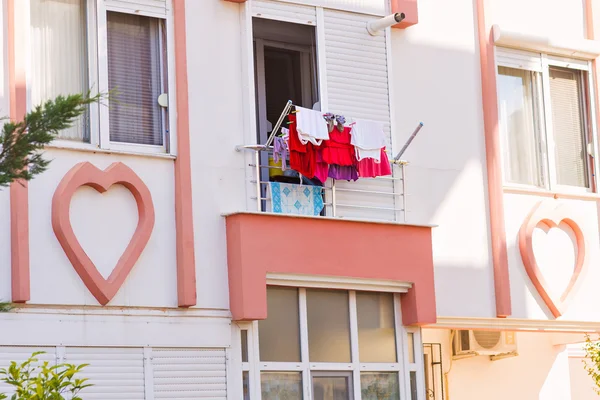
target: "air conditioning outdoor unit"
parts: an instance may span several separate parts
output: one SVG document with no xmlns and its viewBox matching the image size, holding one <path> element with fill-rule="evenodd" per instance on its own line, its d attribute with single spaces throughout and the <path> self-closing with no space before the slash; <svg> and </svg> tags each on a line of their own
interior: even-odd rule
<svg viewBox="0 0 600 400">
<path fill-rule="evenodd" d="M 457 359 L 475 356 L 489 356 L 492 361 L 518 355 L 517 350 L 516 337 L 514 332 L 496 331 L 455 330 L 453 334 L 453 358 Z"/>
</svg>

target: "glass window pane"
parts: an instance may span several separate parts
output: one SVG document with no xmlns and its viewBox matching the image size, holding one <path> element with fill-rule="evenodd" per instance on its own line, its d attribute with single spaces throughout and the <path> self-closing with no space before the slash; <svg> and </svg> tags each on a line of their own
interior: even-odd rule
<svg viewBox="0 0 600 400">
<path fill-rule="evenodd" d="M 347 291 L 324 290 L 307 290 L 307 308 L 308 330 L 309 360 L 313 362 L 350 362 L 349 300 L 349 295 Z"/>
<path fill-rule="evenodd" d="M 241 330 L 241 344 L 242 362 L 248 362 L 248 331 L 246 330 Z"/>
<path fill-rule="evenodd" d="M 302 400 L 302 380 L 300 372 L 261 372 L 261 384 L 262 400 Z"/>
<path fill-rule="evenodd" d="M 393 294 L 389 293 L 357 292 L 356 296 L 357 300 L 357 314 L 359 341 L 359 348 L 360 362 L 397 362 L 394 320 L 394 313 Z"/>
<path fill-rule="evenodd" d="M 361 400 L 400 400 L 398 374 L 396 373 L 361 373 Z"/>
<path fill-rule="evenodd" d="M 294 362 L 300 361 L 299 313 L 298 298 L 298 290 L 294 288 L 279 287 L 271 286 L 267 288 L 267 319 L 259 321 L 259 335 L 260 361 L 267 361 Z"/>
<path fill-rule="evenodd" d="M 31 80 L 31 97 L 32 105 L 36 106 L 59 95 L 85 93 L 89 90 L 87 54 L 86 13 L 84 0 L 31 0 L 30 6 Z M 80 117 L 73 127 L 59 132 L 59 138 L 64 139 L 83 141 L 89 141 L 88 126 L 88 113 Z"/>
<path fill-rule="evenodd" d="M 249 373 L 248 371 L 244 371 L 242 372 L 243 376 L 243 400 L 250 400 L 249 387 Z"/>
<path fill-rule="evenodd" d="M 552 111 L 552 121 L 555 150 L 556 175 L 558 184 L 582 187 L 588 187 L 586 146 L 581 87 L 581 72 L 562 68 L 551 68 L 549 72 L 550 82 L 550 92 Z"/>
<path fill-rule="evenodd" d="M 410 374 L 410 384 L 411 400 L 418 400 L 418 391 L 417 380 L 417 376 L 415 371 L 411 371 Z"/>
<path fill-rule="evenodd" d="M 313 390 L 314 400 L 345 400 L 350 399 L 350 387 L 349 376 L 313 376 Z"/>
<path fill-rule="evenodd" d="M 162 112 L 157 100 L 163 90 L 161 80 L 161 55 L 158 19 L 149 17 L 113 12 L 107 12 L 108 63 L 109 87 L 111 91 L 109 114 L 110 126 L 110 141 L 152 145 L 163 145 Z"/>
<path fill-rule="evenodd" d="M 538 121 L 540 107 L 537 98 L 537 90 L 538 74 L 534 72 L 504 67 L 498 67 L 498 92 L 500 128 L 505 179 L 507 182 L 539 186 L 543 185 L 541 170 L 541 152 L 540 129 Z"/>
<path fill-rule="evenodd" d="M 414 333 L 410 332 L 407 334 L 408 354 L 408 359 L 409 363 L 415 363 L 415 358 L 414 337 Z"/>
</svg>

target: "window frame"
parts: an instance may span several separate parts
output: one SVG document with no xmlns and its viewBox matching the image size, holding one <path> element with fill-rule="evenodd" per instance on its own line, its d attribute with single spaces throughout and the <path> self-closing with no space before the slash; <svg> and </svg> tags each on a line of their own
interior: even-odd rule
<svg viewBox="0 0 600 400">
<path fill-rule="evenodd" d="M 401 399 L 411 399 L 410 372 L 416 372 L 418 389 L 418 400 L 425 399 L 423 354 L 420 331 L 419 327 L 403 327 L 402 322 L 400 293 L 393 293 L 397 362 L 393 363 L 364 363 L 359 361 L 358 327 L 356 295 L 356 288 L 342 289 L 337 287 L 333 290 L 345 290 L 349 293 L 350 331 L 351 361 L 347 363 L 326 363 L 309 361 L 306 291 L 314 287 L 293 287 L 298 289 L 298 293 L 300 324 L 300 362 L 260 362 L 259 334 L 258 321 L 237 323 L 236 327 L 240 332 L 238 337 L 242 337 L 241 331 L 247 331 L 248 349 L 248 362 L 241 362 L 241 376 L 245 371 L 249 376 L 249 391 L 251 400 L 261 399 L 261 372 L 299 372 L 302 377 L 302 387 L 304 399 L 312 398 L 312 377 L 315 372 L 338 372 L 351 374 L 351 384 L 353 391 L 354 400 L 361 400 L 361 383 L 360 376 L 362 372 L 398 373 L 398 380 Z M 415 359 L 413 363 L 409 362 L 408 355 L 408 333 L 413 334 L 413 342 Z M 237 342 L 236 346 L 241 346 L 241 341 Z M 240 379 L 240 388 L 242 383 Z"/>
<path fill-rule="evenodd" d="M 47 147 L 89 151 L 111 152 L 139 155 L 176 156 L 176 100 L 174 22 L 173 24 L 172 0 L 166 0 L 166 12 L 164 16 L 150 13 L 128 11 L 120 8 L 115 8 L 105 4 L 105 0 L 82 0 L 82 4 L 86 7 L 85 14 L 87 41 L 87 55 L 89 91 L 92 96 L 101 93 L 109 93 L 108 76 L 107 31 L 107 15 L 108 11 L 126 14 L 138 15 L 157 19 L 159 28 L 158 36 L 161 56 L 161 80 L 158 84 L 167 87 L 168 99 L 168 108 L 162 108 L 163 132 L 163 146 L 130 143 L 114 142 L 110 141 L 109 108 L 109 100 L 104 100 L 90 105 L 89 114 L 89 142 L 69 140 L 57 138 Z M 26 82 L 27 90 L 29 94 L 32 88 L 31 75 L 31 57 L 27 59 Z M 27 0 L 26 25 L 31 27 L 30 14 L 31 2 Z M 27 96 L 27 111 L 32 110 L 35 105 L 31 103 L 31 96 Z M 30 50 L 28 28 L 26 42 Z M 163 71 L 166 64 L 167 71 Z"/>
<path fill-rule="evenodd" d="M 540 186 L 509 182 L 506 177 L 506 161 L 504 151 L 501 150 L 503 174 L 502 172 L 503 186 L 506 188 L 529 191 L 554 192 L 576 195 L 597 193 L 597 184 L 594 171 L 598 171 L 598 162 L 596 158 L 598 142 L 595 109 L 594 77 L 592 71 L 592 61 L 561 57 L 543 53 L 532 52 L 496 46 L 495 51 L 497 55 L 499 47 L 505 52 L 515 51 L 521 53 L 527 53 L 531 56 L 539 57 L 539 68 L 533 63 L 523 62 L 518 65 L 503 61 L 496 56 L 496 79 L 498 83 L 499 75 L 498 67 L 504 67 L 537 73 L 537 90 L 533 95 L 542 108 L 534 117 L 540 128 L 539 153 L 541 165 L 540 170 L 542 184 Z M 586 151 L 586 161 L 585 165 L 588 182 L 588 187 L 581 187 L 557 184 L 556 170 L 550 90 L 550 71 L 552 67 L 563 68 L 580 72 L 580 91 L 583 119 L 582 124 L 584 131 L 584 147 Z M 501 147 L 505 148 L 505 136 L 499 131 Z M 500 108 L 498 117 L 500 123 Z M 592 153 L 588 152 L 592 146 Z"/>
</svg>

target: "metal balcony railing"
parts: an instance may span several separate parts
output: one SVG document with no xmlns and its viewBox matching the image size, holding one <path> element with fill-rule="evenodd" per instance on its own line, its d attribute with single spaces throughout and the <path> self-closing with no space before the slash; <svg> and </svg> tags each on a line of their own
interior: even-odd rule
<svg viewBox="0 0 600 400">
<path fill-rule="evenodd" d="M 406 222 L 407 205 L 406 192 L 406 173 L 407 161 L 392 161 L 392 176 L 372 178 L 362 178 L 355 182 L 340 181 L 330 178 L 321 186 L 324 198 L 324 209 L 323 216 L 342 218 L 365 219 L 381 219 L 393 222 Z M 251 181 L 256 191 L 250 198 L 256 202 L 256 210 L 266 212 L 271 199 L 268 194 L 269 174 L 269 169 L 280 169 L 280 167 L 269 165 L 269 156 L 273 151 L 273 147 L 265 145 L 244 145 L 236 147 L 236 151 L 249 151 L 253 153 L 253 162 L 248 164 L 254 171 Z M 372 190 L 364 187 L 378 185 L 365 185 L 364 181 L 377 182 L 393 182 L 382 189 Z M 387 216 L 383 218 L 372 217 L 379 212 Z M 385 188 L 393 188 L 387 192 Z"/>
</svg>

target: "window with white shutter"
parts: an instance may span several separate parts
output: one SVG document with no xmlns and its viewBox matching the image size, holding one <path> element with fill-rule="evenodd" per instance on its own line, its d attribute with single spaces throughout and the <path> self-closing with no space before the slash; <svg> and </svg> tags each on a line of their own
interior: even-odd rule
<svg viewBox="0 0 600 400">
<path fill-rule="evenodd" d="M 590 167 L 592 160 L 588 153 L 589 131 L 589 91 L 588 78 L 590 63 L 583 60 L 572 60 L 554 56 L 498 47 L 496 53 L 498 68 L 497 84 L 499 121 L 502 149 L 504 181 L 508 184 L 524 185 L 552 189 L 558 187 L 583 190 L 591 190 Z"/>
<path fill-rule="evenodd" d="M 561 185 L 588 187 L 586 144 L 582 98 L 582 85 L 581 72 L 562 68 L 550 68 L 549 73 L 551 106 L 552 110 L 552 123 L 555 152 L 555 164 L 557 183 Z"/>
<path fill-rule="evenodd" d="M 107 12 L 108 51 L 108 76 L 109 86 L 117 99 L 110 104 L 110 141 L 132 143 L 163 146 L 163 142 L 161 109 L 157 101 L 161 91 L 161 67 L 159 37 L 159 26 L 158 19 L 142 16 L 112 12 Z"/>
<path fill-rule="evenodd" d="M 109 93 L 109 99 L 102 104 L 91 105 L 88 112 L 70 129 L 61 132 L 60 138 L 87 143 L 101 148 L 126 151 L 160 153 L 168 151 L 169 112 L 168 103 L 168 54 L 166 45 L 169 41 L 170 0 L 30 0 L 30 82 L 32 107 L 57 96 L 79 93 Z"/>
</svg>

